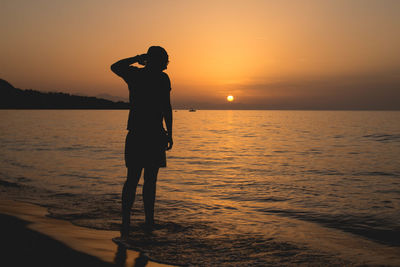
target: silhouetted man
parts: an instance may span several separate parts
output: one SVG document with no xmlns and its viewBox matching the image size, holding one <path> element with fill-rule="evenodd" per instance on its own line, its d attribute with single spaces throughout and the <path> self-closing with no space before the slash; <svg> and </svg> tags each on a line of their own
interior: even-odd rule
<svg viewBox="0 0 400 267">
<path fill-rule="evenodd" d="M 145 211 L 145 224 L 149 227 L 153 226 L 154 222 L 154 206 L 156 191 L 156 183 L 158 171 L 160 167 L 166 167 L 166 150 L 171 149 L 173 144 L 172 135 L 172 111 L 170 101 L 170 91 L 171 89 L 170 80 L 167 74 L 163 72 L 166 69 L 169 62 L 167 52 L 161 47 L 157 46 L 153 46 L 148 49 L 147 54 L 138 55 L 134 57 L 123 59 L 115 63 L 111 66 L 111 70 L 123 79 L 128 84 L 130 104 L 130 109 L 127 128 L 128 132 L 126 139 L 125 150 L 125 161 L 127 169 L 127 179 L 123 187 L 122 194 L 122 215 L 121 238 L 125 241 L 129 235 L 130 221 L 130 211 L 135 199 L 136 190 L 143 168 L 144 172 L 143 198 Z M 142 69 L 130 65 L 137 63 L 144 66 Z M 162 126 L 164 120 L 167 130 Z"/>
</svg>

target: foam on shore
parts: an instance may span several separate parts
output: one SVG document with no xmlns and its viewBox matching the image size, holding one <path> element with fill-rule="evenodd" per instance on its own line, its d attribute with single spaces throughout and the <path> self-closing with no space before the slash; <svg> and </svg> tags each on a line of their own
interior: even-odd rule
<svg viewBox="0 0 400 267">
<path fill-rule="evenodd" d="M 92 229 L 76 226 L 67 221 L 46 217 L 47 211 L 45 208 L 28 203 L 13 201 L 5 199 L 0 199 L 0 213 L 18 218 L 28 222 L 26 227 L 32 230 L 36 231 L 45 235 L 64 244 L 71 249 L 96 257 L 102 261 L 120 266 L 125 262 L 125 266 L 134 266 L 135 263 L 146 261 L 148 266 L 168 266 L 148 260 L 145 256 L 135 251 L 123 249 L 112 242 L 112 238 L 119 236 L 119 232 L 115 231 L 109 231 Z M 9 231 L 18 231 L 18 229 L 9 229 Z"/>
</svg>

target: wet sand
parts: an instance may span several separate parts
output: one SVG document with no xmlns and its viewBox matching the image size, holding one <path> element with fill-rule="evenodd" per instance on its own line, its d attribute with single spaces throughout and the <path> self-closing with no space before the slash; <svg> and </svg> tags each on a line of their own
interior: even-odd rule
<svg viewBox="0 0 400 267">
<path fill-rule="evenodd" d="M 1 225 L 0 229 L 1 241 L 2 260 L 8 266 L 128 266 L 169 266 L 151 261 L 144 255 L 135 251 L 127 250 L 123 247 L 118 247 L 111 239 L 120 235 L 118 231 L 108 231 L 92 229 L 76 226 L 66 221 L 46 217 L 47 211 L 45 208 L 27 203 L 20 202 L 3 199 L 0 199 L 0 217 Z"/>
</svg>

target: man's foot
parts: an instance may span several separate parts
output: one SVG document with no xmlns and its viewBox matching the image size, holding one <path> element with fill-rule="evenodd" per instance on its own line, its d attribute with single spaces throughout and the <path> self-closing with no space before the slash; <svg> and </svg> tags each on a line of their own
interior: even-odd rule
<svg viewBox="0 0 400 267">
<path fill-rule="evenodd" d="M 121 233 L 121 235 L 120 240 L 123 241 L 127 241 L 129 237 L 129 233 Z"/>
<path fill-rule="evenodd" d="M 155 223 L 153 218 L 152 220 L 145 220 L 145 221 L 144 225 L 150 227 L 154 227 Z"/>
<path fill-rule="evenodd" d="M 142 224 L 141 227 L 145 232 L 150 233 L 153 231 L 155 226 L 154 222 L 146 222 Z"/>
<path fill-rule="evenodd" d="M 114 237 L 116 238 L 112 238 L 112 241 L 118 245 L 128 246 L 125 244 L 127 244 L 126 241 L 127 241 L 126 239 L 122 239 L 122 237 Z"/>
</svg>

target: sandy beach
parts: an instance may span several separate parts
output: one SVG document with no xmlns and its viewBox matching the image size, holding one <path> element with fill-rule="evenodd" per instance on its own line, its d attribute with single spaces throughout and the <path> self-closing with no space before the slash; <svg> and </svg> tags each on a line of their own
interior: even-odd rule
<svg viewBox="0 0 400 267">
<path fill-rule="evenodd" d="M 1 199 L 0 202 L 0 219 L 2 223 L 1 232 L 1 242 L 3 261 L 7 263 L 7 266 L 114 266 L 168 266 L 151 261 L 144 255 L 138 252 L 126 249 L 112 242 L 112 238 L 120 235 L 117 231 L 111 231 L 97 230 L 76 226 L 66 221 L 50 218 L 46 216 L 47 212 L 45 208 L 27 203 Z"/>
</svg>

